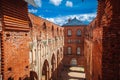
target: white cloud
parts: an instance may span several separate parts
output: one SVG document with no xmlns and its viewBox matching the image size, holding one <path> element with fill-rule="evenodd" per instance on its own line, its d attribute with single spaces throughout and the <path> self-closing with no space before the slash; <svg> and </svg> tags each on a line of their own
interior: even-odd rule
<svg viewBox="0 0 120 80">
<path fill-rule="evenodd" d="M 37 16 L 42 18 L 44 19 L 46 18 L 42 16 L 44 15 L 41 15 Z"/>
<path fill-rule="evenodd" d="M 96 16 L 96 13 L 92 13 L 90 14 L 78 14 L 74 15 L 62 16 L 57 17 L 53 18 L 45 18 L 48 20 L 52 22 L 61 26 L 62 25 L 66 23 L 67 23 L 69 18 L 73 19 L 75 17 L 79 20 L 83 22 L 84 23 L 88 23 L 92 21 Z"/>
<path fill-rule="evenodd" d="M 27 10 L 31 13 L 37 13 L 39 11 L 36 9 L 29 9 Z"/>
<path fill-rule="evenodd" d="M 46 18 L 47 20 L 59 25 L 63 25 L 65 22 L 61 16 L 61 18 L 59 17 L 55 18 Z"/>
<path fill-rule="evenodd" d="M 68 7 L 72 7 L 73 5 L 74 4 L 70 1 L 66 1 L 66 6 Z"/>
<path fill-rule="evenodd" d="M 37 6 L 41 7 L 42 5 L 42 4 L 41 0 L 34 0 L 37 5 Z"/>
<path fill-rule="evenodd" d="M 59 6 L 61 4 L 62 0 L 50 0 L 50 3 L 54 4 L 55 6 Z"/>
</svg>

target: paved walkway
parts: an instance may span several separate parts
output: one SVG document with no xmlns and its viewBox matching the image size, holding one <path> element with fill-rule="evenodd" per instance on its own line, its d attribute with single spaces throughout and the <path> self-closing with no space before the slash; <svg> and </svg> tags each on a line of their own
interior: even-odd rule
<svg viewBox="0 0 120 80">
<path fill-rule="evenodd" d="M 85 80 L 85 76 L 84 69 L 83 67 L 64 67 L 63 71 L 62 69 L 61 80 Z"/>
</svg>

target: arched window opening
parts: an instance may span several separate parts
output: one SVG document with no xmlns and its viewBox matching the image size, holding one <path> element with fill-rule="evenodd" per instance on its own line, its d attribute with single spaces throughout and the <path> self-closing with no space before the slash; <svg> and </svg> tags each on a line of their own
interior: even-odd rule
<svg viewBox="0 0 120 80">
<path fill-rule="evenodd" d="M 52 32 L 52 36 L 54 36 L 54 26 L 53 25 L 51 30 Z"/>
<path fill-rule="evenodd" d="M 68 43 L 71 43 L 71 41 L 72 40 L 68 39 Z"/>
<path fill-rule="evenodd" d="M 68 30 L 68 36 L 71 36 L 72 35 L 72 31 L 70 30 Z"/>
<path fill-rule="evenodd" d="M 8 80 L 14 80 L 14 78 L 13 77 L 9 77 Z"/>
<path fill-rule="evenodd" d="M 77 55 L 80 55 L 80 47 L 78 47 L 77 50 Z"/>
<path fill-rule="evenodd" d="M 44 21 L 43 26 L 43 30 L 46 30 L 46 23 Z"/>
<path fill-rule="evenodd" d="M 71 54 L 72 50 L 71 47 L 68 47 L 68 54 Z"/>
<path fill-rule="evenodd" d="M 54 31 L 54 26 L 52 26 L 51 31 Z"/>
<path fill-rule="evenodd" d="M 80 40 L 77 40 L 77 43 L 80 43 Z"/>
<path fill-rule="evenodd" d="M 81 30 L 77 30 L 77 36 L 81 36 Z"/>
<path fill-rule="evenodd" d="M 42 80 L 49 80 L 50 79 L 49 74 L 49 65 L 47 60 L 46 59 L 43 65 L 42 72 L 42 78 L 41 76 Z"/>
<path fill-rule="evenodd" d="M 59 29 L 57 27 L 57 35 L 59 35 Z"/>
<path fill-rule="evenodd" d="M 77 66 L 77 62 L 76 58 L 72 58 L 71 62 L 70 63 L 71 66 Z"/>
</svg>

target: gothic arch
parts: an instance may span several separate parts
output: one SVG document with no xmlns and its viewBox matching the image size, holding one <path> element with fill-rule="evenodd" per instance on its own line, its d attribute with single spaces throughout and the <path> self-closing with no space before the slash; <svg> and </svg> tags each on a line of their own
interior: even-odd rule
<svg viewBox="0 0 120 80">
<path fill-rule="evenodd" d="M 77 59 L 76 58 L 72 58 L 70 62 L 70 65 L 73 66 L 77 66 Z"/>
<path fill-rule="evenodd" d="M 60 54 L 60 50 L 58 48 L 57 53 L 57 64 L 59 64 L 61 56 Z"/>
<path fill-rule="evenodd" d="M 63 48 L 61 46 L 60 51 L 60 55 L 62 59 L 63 57 Z"/>
<path fill-rule="evenodd" d="M 52 78 L 51 76 L 52 80 L 56 80 L 56 59 L 54 54 L 53 54 L 51 60 L 52 69 L 51 67 Z"/>
<path fill-rule="evenodd" d="M 53 24 L 51 29 L 52 33 L 53 38 L 54 36 L 54 28 Z"/>
<path fill-rule="evenodd" d="M 52 67 L 52 71 L 54 71 L 56 67 L 56 59 L 54 53 L 53 54 L 51 60 Z"/>
<path fill-rule="evenodd" d="M 34 71 L 30 71 L 30 79 L 33 80 L 38 80 L 38 76 L 36 72 Z"/>
<path fill-rule="evenodd" d="M 49 68 L 49 64 L 47 60 L 45 60 L 42 68 L 42 79 L 40 80 L 49 80 L 50 77 L 49 74 L 50 76 L 49 72 L 50 72 Z"/>
<path fill-rule="evenodd" d="M 57 28 L 57 37 L 59 34 L 59 28 Z"/>
<path fill-rule="evenodd" d="M 42 29 L 45 30 L 47 29 L 46 23 L 44 22 L 42 26 Z"/>
</svg>

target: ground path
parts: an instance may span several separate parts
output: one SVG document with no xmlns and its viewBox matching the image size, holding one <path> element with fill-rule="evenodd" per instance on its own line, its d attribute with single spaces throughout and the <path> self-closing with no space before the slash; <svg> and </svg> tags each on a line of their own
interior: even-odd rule
<svg viewBox="0 0 120 80">
<path fill-rule="evenodd" d="M 63 71 L 62 69 L 61 80 L 85 80 L 85 76 L 84 69 L 83 67 L 79 67 L 73 66 L 75 67 L 64 67 Z"/>
</svg>

